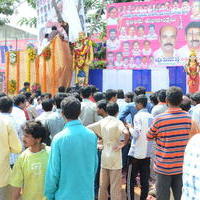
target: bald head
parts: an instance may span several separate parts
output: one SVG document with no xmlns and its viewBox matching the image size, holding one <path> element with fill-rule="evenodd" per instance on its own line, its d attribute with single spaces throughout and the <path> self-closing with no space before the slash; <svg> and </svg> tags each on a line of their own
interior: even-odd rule
<svg viewBox="0 0 200 200">
<path fill-rule="evenodd" d="M 174 50 L 176 41 L 177 34 L 177 30 L 176 27 L 169 25 L 165 26 L 163 26 L 160 30 L 160 40 L 161 48 L 166 58 L 167 57 L 173 57 Z"/>
</svg>

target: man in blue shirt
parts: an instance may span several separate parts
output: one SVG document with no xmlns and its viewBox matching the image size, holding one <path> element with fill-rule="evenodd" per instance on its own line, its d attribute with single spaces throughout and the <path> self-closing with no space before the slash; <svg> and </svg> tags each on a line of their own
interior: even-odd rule
<svg viewBox="0 0 200 200">
<path fill-rule="evenodd" d="M 46 175 L 45 188 L 45 195 L 48 200 L 94 200 L 94 183 L 96 171 L 98 163 L 97 154 L 97 138 L 95 134 L 91 131 L 82 125 L 78 118 L 81 111 L 81 105 L 78 99 L 74 97 L 67 97 L 62 101 L 61 106 L 62 111 L 63 115 L 67 122 L 63 130 L 55 136 L 52 143 L 52 147 L 49 161 Z"/>
</svg>

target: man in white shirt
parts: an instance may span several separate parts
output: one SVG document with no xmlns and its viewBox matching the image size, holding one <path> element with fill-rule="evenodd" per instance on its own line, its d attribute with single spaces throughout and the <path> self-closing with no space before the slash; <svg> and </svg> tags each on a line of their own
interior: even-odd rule
<svg viewBox="0 0 200 200">
<path fill-rule="evenodd" d="M 195 21 L 197 22 L 190 22 L 185 29 L 185 32 L 187 44 L 178 50 L 179 54 L 181 58 L 181 61 L 184 65 L 188 60 L 189 56 L 192 50 L 194 50 L 197 55 L 198 60 L 200 60 L 200 22 L 198 21 L 199 22 Z"/>
<path fill-rule="evenodd" d="M 155 63 L 158 64 L 165 64 L 166 60 L 165 62 L 166 57 L 168 59 L 173 59 L 179 56 L 176 49 L 175 48 L 177 33 L 177 31 L 176 27 L 169 25 L 165 25 L 167 26 L 163 26 L 160 30 L 160 40 L 159 38 L 160 44 L 160 48 L 155 51 L 153 57 L 154 55 Z M 172 61 L 167 61 L 170 62 Z"/>
<path fill-rule="evenodd" d="M 142 54 L 145 56 L 148 56 L 152 54 L 151 43 L 150 41 L 146 40 L 145 40 L 143 44 Z"/>
<path fill-rule="evenodd" d="M 137 177 L 138 173 L 140 173 L 141 191 L 141 195 L 140 199 L 146 199 L 148 194 L 149 189 L 150 167 L 150 159 L 152 152 L 152 143 L 148 142 L 147 140 L 146 133 L 147 133 L 153 119 L 151 115 L 147 110 L 146 107 L 148 99 L 145 95 L 140 95 L 135 98 L 135 103 L 136 109 L 139 111 L 135 114 L 133 125 L 134 123 L 134 128 L 129 128 L 130 134 L 131 132 L 132 138 L 131 147 L 128 154 L 130 157 L 130 162 L 128 170 L 127 181 L 127 192 L 128 200 L 134 200 L 134 192 L 132 191 L 134 187 L 135 178 Z"/>
<path fill-rule="evenodd" d="M 112 6 L 113 7 L 109 7 L 108 10 L 108 15 L 107 24 L 110 25 L 117 25 L 118 20 L 117 15 L 118 15 L 117 12 L 118 12 L 116 7 Z"/>
<path fill-rule="evenodd" d="M 79 117 L 83 125 L 87 126 L 91 124 L 100 120 L 101 118 L 102 117 L 98 116 L 97 111 L 96 104 L 89 100 L 89 99 L 91 96 L 92 92 L 90 87 L 88 86 L 86 87 L 81 88 L 81 95 L 82 99 L 81 106 L 81 113 Z"/>
<path fill-rule="evenodd" d="M 115 29 L 110 29 L 109 32 L 109 39 L 107 41 L 107 48 L 110 50 L 115 50 L 119 49 L 120 45 L 120 42 L 117 37 L 117 30 Z"/>
<path fill-rule="evenodd" d="M 123 58 L 122 52 L 117 52 L 116 55 L 116 59 L 114 63 L 114 67 L 118 68 L 116 67 L 122 67 L 123 66 L 123 62 L 122 58 Z"/>
</svg>

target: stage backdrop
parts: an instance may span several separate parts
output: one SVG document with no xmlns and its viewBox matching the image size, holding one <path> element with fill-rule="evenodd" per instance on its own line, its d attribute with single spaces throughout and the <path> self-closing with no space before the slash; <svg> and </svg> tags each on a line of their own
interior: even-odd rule
<svg viewBox="0 0 200 200">
<path fill-rule="evenodd" d="M 186 63 L 190 53 L 191 49 L 194 49 L 200 58 L 200 1 L 189 0 L 187 1 L 179 1 L 179 2 L 172 0 L 167 1 L 163 0 L 157 1 L 153 0 L 149 2 L 143 2 L 117 3 L 108 5 L 107 10 L 107 69 L 138 69 L 167 66 L 184 66 Z"/>
</svg>

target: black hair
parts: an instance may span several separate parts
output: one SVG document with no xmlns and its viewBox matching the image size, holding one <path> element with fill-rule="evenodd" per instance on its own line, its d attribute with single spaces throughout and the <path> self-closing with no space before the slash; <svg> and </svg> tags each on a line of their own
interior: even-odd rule
<svg viewBox="0 0 200 200">
<path fill-rule="evenodd" d="M 82 101 L 82 99 L 79 93 L 77 92 L 73 92 L 72 95 L 73 96 L 79 100 L 81 103 Z"/>
<path fill-rule="evenodd" d="M 135 94 L 138 95 L 142 94 L 146 94 L 146 88 L 141 86 L 140 86 L 136 87 L 136 89 L 134 91 Z"/>
<path fill-rule="evenodd" d="M 26 96 L 22 94 L 20 94 L 18 95 L 13 98 L 14 102 L 14 105 L 19 106 L 20 104 L 25 102 L 26 100 Z"/>
<path fill-rule="evenodd" d="M 114 97 L 116 97 L 117 93 L 117 91 L 112 89 L 108 89 L 108 91 L 107 89 L 105 94 L 106 96 L 106 100 L 109 101 Z"/>
<path fill-rule="evenodd" d="M 154 93 L 149 96 L 151 97 L 149 97 L 151 102 L 155 105 L 159 104 L 158 103 L 157 92 Z"/>
<path fill-rule="evenodd" d="M 107 110 L 108 115 L 115 116 L 119 111 L 119 107 L 117 103 L 108 103 L 106 107 L 106 112 Z"/>
<path fill-rule="evenodd" d="M 9 113 L 9 112 L 13 106 L 13 101 L 10 97 L 6 96 L 2 97 L 0 99 L 0 112 L 5 113 Z"/>
<path fill-rule="evenodd" d="M 105 99 L 105 94 L 102 92 L 97 92 L 95 93 L 94 93 L 93 97 L 96 102 L 98 102 L 104 99 Z"/>
<path fill-rule="evenodd" d="M 50 93 L 44 93 L 44 95 L 43 93 L 44 97 L 48 97 L 50 100 L 52 98 L 52 94 Z"/>
<path fill-rule="evenodd" d="M 109 7 L 108 12 L 109 12 L 114 9 L 118 9 L 116 7 L 112 6 L 113 7 Z"/>
<path fill-rule="evenodd" d="M 109 33 L 113 32 L 117 33 L 117 30 L 115 29 L 111 29 L 110 28 Z"/>
<path fill-rule="evenodd" d="M 101 100 L 97 102 L 97 106 L 99 109 L 103 109 L 106 113 L 107 112 L 106 109 L 107 105 L 107 101 L 105 100 Z"/>
<path fill-rule="evenodd" d="M 47 38 L 48 40 L 49 34 L 47 32 L 44 36 L 44 38 Z"/>
<path fill-rule="evenodd" d="M 92 92 L 92 91 L 90 86 L 85 86 L 87 87 L 82 87 L 80 91 L 83 98 L 89 98 L 91 96 Z"/>
<path fill-rule="evenodd" d="M 28 82 L 24 82 L 24 88 L 26 86 L 30 86 L 30 83 Z"/>
<path fill-rule="evenodd" d="M 71 92 L 72 91 L 72 87 L 67 87 L 65 91 L 67 93 Z"/>
<path fill-rule="evenodd" d="M 198 21 L 193 21 L 195 22 L 191 22 L 186 26 L 185 31 L 186 36 L 188 31 L 190 28 L 200 28 L 200 22 Z"/>
<path fill-rule="evenodd" d="M 6 96 L 8 96 L 3 92 L 0 93 L 0 98 Z"/>
<path fill-rule="evenodd" d="M 42 138 L 41 139 L 41 143 L 45 141 L 46 137 L 46 130 L 44 126 L 42 125 L 40 121 L 29 121 L 27 122 L 26 123 L 24 128 L 24 132 L 27 134 L 33 135 L 31 136 L 36 139 Z"/>
<path fill-rule="evenodd" d="M 69 96 L 68 94 L 64 93 L 59 93 L 55 95 L 53 99 L 54 103 L 55 104 L 57 109 L 60 109 L 61 107 L 61 103 L 63 99 Z"/>
<path fill-rule="evenodd" d="M 53 105 L 53 101 L 51 99 L 47 99 L 47 100 L 42 101 L 42 107 L 44 111 L 49 112 L 47 111 L 52 111 Z"/>
<path fill-rule="evenodd" d="M 197 103 L 198 104 L 200 104 L 200 92 L 197 92 L 191 95 L 191 99 Z"/>
<path fill-rule="evenodd" d="M 124 91 L 122 89 L 118 89 L 117 92 L 117 98 L 122 99 L 124 99 Z"/>
<path fill-rule="evenodd" d="M 183 110 L 188 112 L 190 110 L 191 106 L 191 101 L 188 97 L 187 101 L 186 99 L 183 99 L 180 105 L 180 108 Z M 187 96 L 186 95 L 186 97 L 187 97 Z"/>
<path fill-rule="evenodd" d="M 175 106 L 179 106 L 181 104 L 183 95 L 182 89 L 178 87 L 173 86 L 169 88 L 166 93 L 166 99 L 171 105 Z"/>
<path fill-rule="evenodd" d="M 165 89 L 161 89 L 160 91 L 159 89 L 158 96 L 158 100 L 161 102 L 166 102 L 166 90 Z"/>
<path fill-rule="evenodd" d="M 134 94 L 131 92 L 127 92 L 125 95 L 125 97 L 129 98 L 130 100 L 131 98 L 131 102 L 133 102 Z"/>
<path fill-rule="evenodd" d="M 66 89 L 65 86 L 61 86 L 58 88 L 58 92 L 63 92 L 64 93 Z"/>
<path fill-rule="evenodd" d="M 145 108 L 147 106 L 148 98 L 147 99 L 146 95 L 142 94 L 135 97 L 135 103 L 138 104 L 143 104 L 141 105 Z"/>
<path fill-rule="evenodd" d="M 95 87 L 97 86 L 92 85 L 88 86 L 92 89 L 91 90 L 92 95 L 99 90 Z"/>
<path fill-rule="evenodd" d="M 137 29 L 142 28 L 144 30 L 145 29 L 144 25 L 139 25 L 137 28 Z"/>
<path fill-rule="evenodd" d="M 52 30 L 57 30 L 57 27 L 56 26 L 52 26 L 51 30 L 54 31 Z"/>
<path fill-rule="evenodd" d="M 30 98 L 32 94 L 30 93 L 32 92 L 25 92 L 24 95 L 25 95 L 27 100 Z"/>
<path fill-rule="evenodd" d="M 70 96 L 66 98 L 61 102 L 61 106 L 62 112 L 64 115 L 66 119 L 76 120 L 80 114 L 81 110 L 81 105 L 80 101 L 76 98 L 72 96 Z"/>
</svg>

